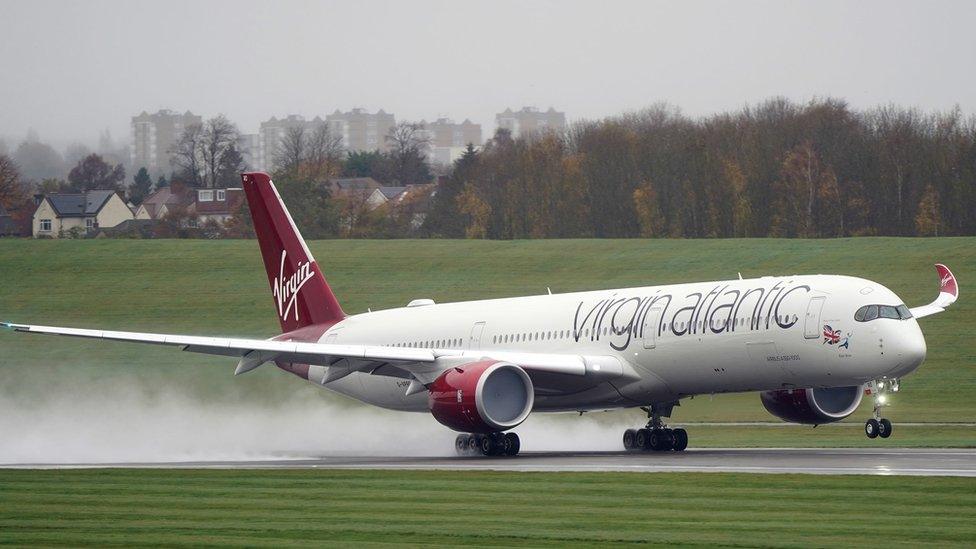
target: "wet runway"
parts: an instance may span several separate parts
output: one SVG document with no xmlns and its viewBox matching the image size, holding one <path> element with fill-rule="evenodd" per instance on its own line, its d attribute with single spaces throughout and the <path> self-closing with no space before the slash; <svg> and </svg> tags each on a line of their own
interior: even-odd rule
<svg viewBox="0 0 976 549">
<path fill-rule="evenodd" d="M 890 448 L 830 449 L 788 449 L 774 448 L 730 449 L 712 448 L 708 449 L 690 449 L 681 453 L 569 452 L 526 452 L 514 458 L 492 457 L 406 457 L 333 455 L 310 458 L 290 458 L 232 461 L 207 461 L 76 464 L 8 464 L 0 467 L 33 468 L 106 468 L 113 467 L 136 468 L 166 468 L 341 469 L 525 471 L 542 472 L 722 472 L 945 476 L 976 477 L 976 449 L 894 449 Z"/>
</svg>

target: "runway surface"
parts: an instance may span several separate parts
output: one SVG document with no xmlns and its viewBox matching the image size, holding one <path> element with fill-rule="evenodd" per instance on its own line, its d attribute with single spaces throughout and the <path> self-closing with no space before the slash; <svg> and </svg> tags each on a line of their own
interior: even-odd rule
<svg viewBox="0 0 976 549">
<path fill-rule="evenodd" d="M 682 453 L 570 452 L 526 452 L 514 458 L 458 457 L 405 457 L 334 455 L 309 458 L 291 458 L 233 461 L 201 461 L 141 463 L 55 464 L 16 464 L 0 465 L 6 468 L 142 468 L 315 469 L 462 470 L 521 471 L 526 472 L 608 472 L 719 472 L 952 476 L 976 477 L 976 449 L 795 449 L 768 448 L 736 449 L 690 449 Z"/>
</svg>

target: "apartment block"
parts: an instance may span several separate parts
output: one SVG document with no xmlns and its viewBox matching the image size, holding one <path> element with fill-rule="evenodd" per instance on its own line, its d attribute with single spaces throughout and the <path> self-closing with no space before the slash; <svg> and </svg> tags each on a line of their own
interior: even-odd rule
<svg viewBox="0 0 976 549">
<path fill-rule="evenodd" d="M 167 110 L 161 110 L 151 115 L 144 111 L 131 119 L 131 125 L 133 140 L 131 151 L 131 159 L 133 168 L 137 170 L 142 167 L 147 168 L 153 176 L 170 172 L 174 168 L 170 151 L 178 141 L 184 129 L 190 125 L 202 123 L 202 118 L 187 111 L 182 114 Z"/>
<path fill-rule="evenodd" d="M 565 113 L 557 111 L 551 107 L 544 112 L 532 107 L 525 107 L 519 111 L 512 111 L 509 107 L 501 113 L 496 114 L 496 126 L 510 131 L 513 138 L 525 137 L 530 135 L 547 131 L 563 131 L 566 127 L 566 120 Z"/>
<path fill-rule="evenodd" d="M 396 124 L 395 116 L 380 109 L 377 113 L 370 113 L 362 109 L 357 108 L 344 113 L 337 110 L 325 118 L 331 132 L 342 137 L 344 149 L 352 152 L 367 151 L 388 151 L 388 146 L 386 137 Z"/>
</svg>

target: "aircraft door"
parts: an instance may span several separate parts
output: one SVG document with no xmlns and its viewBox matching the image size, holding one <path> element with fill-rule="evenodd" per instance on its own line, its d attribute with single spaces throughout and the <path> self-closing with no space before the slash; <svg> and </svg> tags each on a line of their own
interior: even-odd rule
<svg viewBox="0 0 976 549">
<path fill-rule="evenodd" d="M 643 345 L 643 349 L 652 349 L 656 347 L 656 341 L 657 333 L 660 322 L 661 309 L 658 307 L 654 307 L 645 315 L 643 324 L 641 330 Z"/>
<path fill-rule="evenodd" d="M 478 322 L 473 325 L 470 335 L 468 349 L 473 350 L 480 350 L 481 340 L 485 325 L 485 322 L 481 321 L 483 322 Z"/>
<path fill-rule="evenodd" d="M 804 338 L 811 339 L 819 338 L 821 334 L 821 315 L 826 297 L 821 296 L 810 298 L 804 321 Z"/>
</svg>

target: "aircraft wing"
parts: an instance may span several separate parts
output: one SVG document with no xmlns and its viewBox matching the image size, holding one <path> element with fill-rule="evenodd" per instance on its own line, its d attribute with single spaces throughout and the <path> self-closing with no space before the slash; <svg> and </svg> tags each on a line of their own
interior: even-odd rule
<svg viewBox="0 0 976 549">
<path fill-rule="evenodd" d="M 943 264 L 934 264 L 939 277 L 940 283 L 940 292 L 937 298 L 930 304 L 909 309 L 915 318 L 921 318 L 944 311 L 950 305 L 956 301 L 958 297 L 958 284 L 956 279 L 948 267 Z"/>
<path fill-rule="evenodd" d="M 325 366 L 329 368 L 322 383 L 338 379 L 357 370 L 377 375 L 417 379 L 423 383 L 429 383 L 443 370 L 462 363 L 487 358 L 512 362 L 530 371 L 577 376 L 593 375 L 614 377 L 623 373 L 623 366 L 614 357 L 586 357 L 578 355 L 472 350 L 412 348 L 236 338 L 210 337 L 84 329 L 5 323 L 0 326 L 21 332 L 173 346 L 185 351 L 239 358 L 236 374 L 244 373 L 269 361 Z"/>
</svg>

